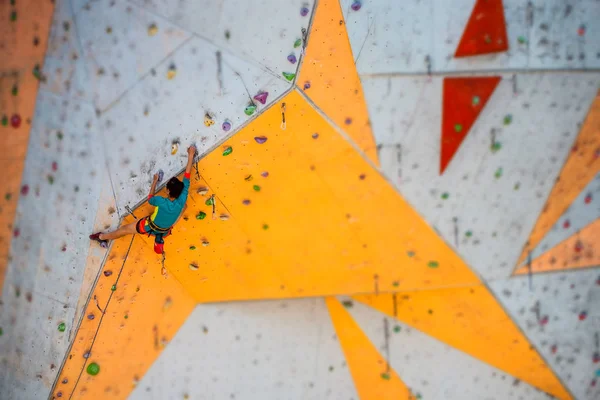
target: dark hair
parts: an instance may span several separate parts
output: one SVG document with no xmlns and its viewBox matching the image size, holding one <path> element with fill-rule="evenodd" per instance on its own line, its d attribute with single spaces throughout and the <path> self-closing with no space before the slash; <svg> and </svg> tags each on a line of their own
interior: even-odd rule
<svg viewBox="0 0 600 400">
<path fill-rule="evenodd" d="M 168 192 L 170 197 L 177 199 L 181 194 L 183 190 L 184 186 L 182 182 L 177 179 L 178 178 L 172 177 L 168 182 L 166 186 Z"/>
</svg>

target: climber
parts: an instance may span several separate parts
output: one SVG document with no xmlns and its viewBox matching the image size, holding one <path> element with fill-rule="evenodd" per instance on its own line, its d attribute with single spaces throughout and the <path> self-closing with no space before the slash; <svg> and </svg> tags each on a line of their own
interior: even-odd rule
<svg viewBox="0 0 600 400">
<path fill-rule="evenodd" d="M 153 235 L 155 239 L 154 249 L 156 253 L 163 254 L 164 250 L 164 238 L 170 235 L 172 226 L 178 221 L 186 207 L 185 203 L 187 199 L 190 182 L 190 176 L 194 158 L 197 149 L 193 145 L 188 148 L 188 158 L 185 172 L 183 182 L 174 177 L 169 180 L 166 186 L 169 197 L 154 196 L 159 174 L 155 174 L 153 180 L 148 198 L 148 203 L 156 208 L 152 214 L 135 222 L 123 226 L 113 232 L 107 233 L 98 232 L 89 236 L 90 239 L 99 242 L 103 248 L 108 248 L 108 241 L 128 235 L 134 235 L 135 233 Z"/>
</svg>

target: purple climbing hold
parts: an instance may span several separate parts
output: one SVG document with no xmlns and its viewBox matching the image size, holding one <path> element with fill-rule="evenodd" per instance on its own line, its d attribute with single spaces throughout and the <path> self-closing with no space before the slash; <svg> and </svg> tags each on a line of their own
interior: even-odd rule
<svg viewBox="0 0 600 400">
<path fill-rule="evenodd" d="M 86 359 L 90 357 L 91 353 L 91 351 L 87 351 L 83 354 L 83 358 Z"/>
<path fill-rule="evenodd" d="M 308 7 L 306 6 L 308 5 L 304 5 L 301 9 L 300 11 L 300 15 L 304 17 L 308 15 L 309 11 Z"/>
<path fill-rule="evenodd" d="M 355 0 L 351 6 L 351 7 L 353 11 L 357 11 L 361 9 L 362 5 L 360 1 L 356 0 L 356 2 Z"/>
<path fill-rule="evenodd" d="M 319 136 L 319 134 L 317 133 L 313 133 L 312 136 L 313 139 L 317 139 Z"/>
<path fill-rule="evenodd" d="M 227 120 L 223 122 L 222 127 L 223 131 L 228 132 L 231 128 L 231 123 Z"/>
<path fill-rule="evenodd" d="M 162 181 L 164 177 L 164 171 L 161 169 L 160 169 L 157 174 L 158 175 L 157 180 L 158 183 L 162 182 Z"/>
<path fill-rule="evenodd" d="M 311 86 L 310 82 L 308 81 L 306 81 L 303 86 L 303 89 L 306 90 L 310 88 Z"/>
<path fill-rule="evenodd" d="M 245 205 L 250 205 L 251 203 L 252 202 L 248 199 L 245 199 L 241 202 Z"/>
<path fill-rule="evenodd" d="M 112 275 L 112 271 L 108 270 L 107 270 L 103 272 L 104 276 L 107 277 L 111 276 Z"/>
<path fill-rule="evenodd" d="M 261 176 L 265 178 L 269 176 L 269 173 L 266 171 L 265 171 L 261 173 Z"/>
<path fill-rule="evenodd" d="M 94 314 L 90 314 L 86 317 L 90 320 L 91 320 L 95 319 L 95 315 Z"/>
<path fill-rule="evenodd" d="M 345 120 L 345 124 L 348 125 L 350 125 L 352 122 L 352 118 L 348 117 Z"/>
<path fill-rule="evenodd" d="M 263 136 L 259 136 L 254 138 L 257 143 L 259 144 L 263 144 L 267 141 L 267 137 Z"/>
<path fill-rule="evenodd" d="M 269 93 L 267 92 L 261 92 L 259 93 L 253 97 L 256 100 L 262 104 L 266 104 L 266 100 L 268 96 Z"/>
<path fill-rule="evenodd" d="M 290 54 L 287 56 L 287 60 L 292 64 L 295 64 L 297 62 L 297 58 L 296 58 L 295 54 Z"/>
</svg>

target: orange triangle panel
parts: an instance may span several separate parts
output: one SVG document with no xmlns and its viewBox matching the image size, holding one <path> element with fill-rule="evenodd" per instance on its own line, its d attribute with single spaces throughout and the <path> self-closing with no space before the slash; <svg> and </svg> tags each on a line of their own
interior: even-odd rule
<svg viewBox="0 0 600 400">
<path fill-rule="evenodd" d="M 508 50 L 508 44 L 507 33 L 502 0 L 477 0 L 455 53 L 455 57 L 465 57 L 500 52 Z"/>
<path fill-rule="evenodd" d="M 440 174 L 442 174 L 450 162 L 500 81 L 501 77 L 469 77 L 465 78 L 445 78 L 443 85 L 443 104 L 440 165 Z"/>
</svg>

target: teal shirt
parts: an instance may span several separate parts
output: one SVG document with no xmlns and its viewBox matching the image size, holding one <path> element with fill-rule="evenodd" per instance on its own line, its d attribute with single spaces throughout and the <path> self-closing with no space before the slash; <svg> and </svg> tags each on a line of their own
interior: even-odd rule
<svg viewBox="0 0 600 400">
<path fill-rule="evenodd" d="M 151 219 L 158 227 L 167 229 L 174 225 L 181 213 L 187 200 L 190 183 L 189 176 L 184 175 L 183 183 L 184 187 L 179 197 L 174 200 L 159 196 L 153 196 L 149 198 L 149 204 L 156 207 L 155 212 L 151 215 Z"/>
</svg>

